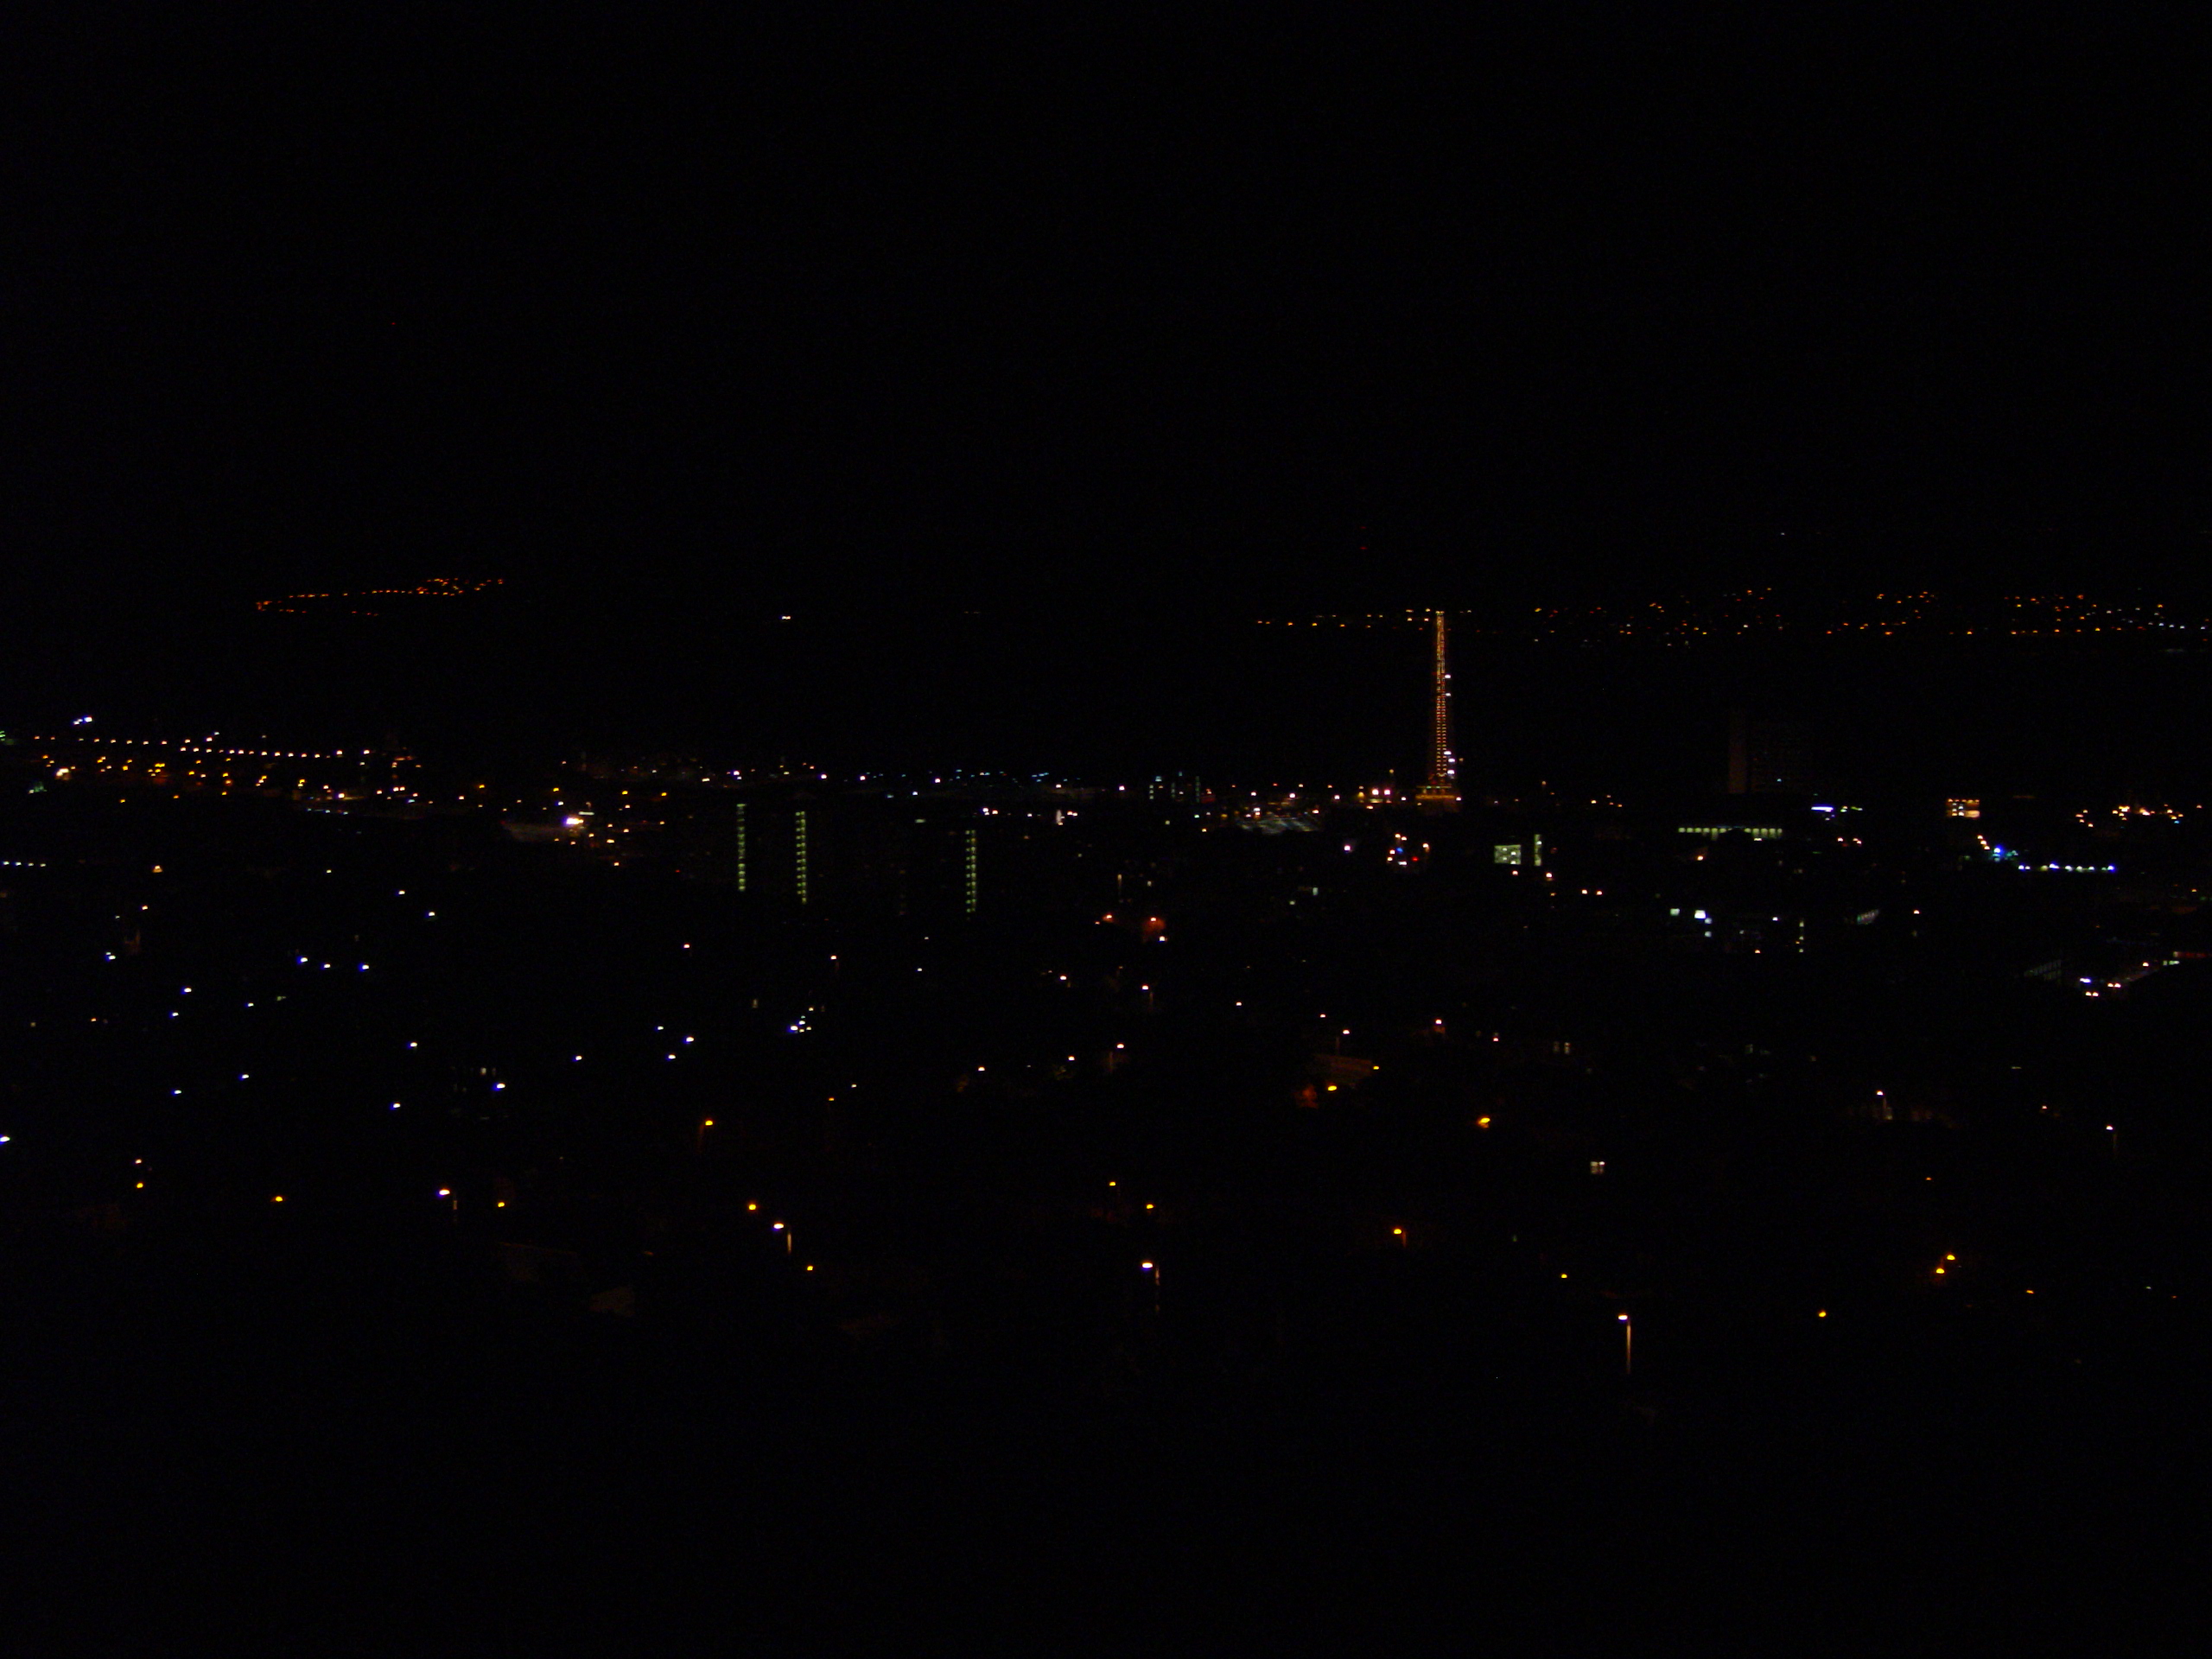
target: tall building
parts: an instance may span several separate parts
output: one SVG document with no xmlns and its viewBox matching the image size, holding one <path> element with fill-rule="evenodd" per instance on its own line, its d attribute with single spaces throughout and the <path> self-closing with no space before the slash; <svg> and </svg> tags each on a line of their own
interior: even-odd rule
<svg viewBox="0 0 2212 1659">
<path fill-rule="evenodd" d="M 1416 803 L 1424 811 L 1447 812 L 1458 810 L 1461 801 L 1456 785 L 1456 762 L 1451 747 L 1450 716 L 1450 680 L 1447 661 L 1447 626 L 1446 613 L 1441 608 L 1433 612 L 1433 690 L 1431 758 L 1427 779 L 1416 794 Z"/>
<path fill-rule="evenodd" d="M 804 791 L 787 793 L 769 788 L 735 804 L 734 883 L 751 910 L 773 915 L 871 913 L 948 918 L 994 909 L 1002 885 L 982 880 L 983 855 L 998 849 L 997 817 L 984 826 L 974 801 L 917 803 L 881 795 Z"/>
</svg>

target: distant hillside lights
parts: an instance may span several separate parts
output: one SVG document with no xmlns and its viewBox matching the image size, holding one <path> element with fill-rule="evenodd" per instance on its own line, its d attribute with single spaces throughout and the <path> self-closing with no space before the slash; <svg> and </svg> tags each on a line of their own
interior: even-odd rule
<svg viewBox="0 0 2212 1659">
<path fill-rule="evenodd" d="M 501 578 L 468 579 L 434 576 L 410 587 L 290 594 L 257 601 L 256 611 L 279 613 L 307 613 L 343 607 L 354 614 L 374 615 L 378 612 L 357 608 L 394 601 L 435 598 L 449 599 L 470 597 L 505 585 Z"/>
<path fill-rule="evenodd" d="M 1522 614 L 1453 613 L 1452 626 L 1465 636 L 1508 643 L 1592 647 L 1635 643 L 1675 647 L 1771 635 L 1849 638 L 2080 637 L 2095 635 L 2161 638 L 2174 646 L 2212 638 L 2212 622 L 2171 611 L 2162 601 L 2140 604 L 2102 601 L 2086 594 L 2012 594 L 1990 604 L 1967 605 L 1931 591 L 1880 593 L 1823 613 L 1801 607 L 1785 607 L 1770 588 L 1751 588 L 1710 596 L 1683 595 L 1620 606 L 1532 607 Z M 1391 612 L 1259 620 L 1259 626 L 1392 631 L 1428 626 L 1434 613 Z"/>
</svg>

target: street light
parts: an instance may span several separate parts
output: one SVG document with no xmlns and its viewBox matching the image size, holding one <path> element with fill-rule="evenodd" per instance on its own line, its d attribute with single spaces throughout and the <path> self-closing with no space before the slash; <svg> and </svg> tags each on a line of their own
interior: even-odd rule
<svg viewBox="0 0 2212 1659">
<path fill-rule="evenodd" d="M 1632 1375 L 1632 1321 L 1629 1313 L 1624 1311 L 1617 1316 L 1624 1329 L 1624 1376 Z"/>
</svg>

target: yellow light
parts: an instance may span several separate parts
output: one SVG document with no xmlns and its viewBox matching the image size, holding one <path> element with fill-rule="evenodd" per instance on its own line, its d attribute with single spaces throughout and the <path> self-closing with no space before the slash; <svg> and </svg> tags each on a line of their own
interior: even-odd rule
<svg viewBox="0 0 2212 1659">
<path fill-rule="evenodd" d="M 1934 1271 L 1939 1276 L 1946 1274 L 1946 1268 L 1939 1265 Z"/>
<path fill-rule="evenodd" d="M 273 1195 L 272 1202 L 279 1204 L 284 1202 L 283 1194 Z"/>
<path fill-rule="evenodd" d="M 1491 1117 L 1486 1115 L 1477 1119 L 1477 1127 L 1486 1130 L 1491 1125 L 1492 1121 Z"/>
<path fill-rule="evenodd" d="M 1397 1236 L 1403 1237 L 1405 1230 L 1402 1227 L 1394 1227 L 1392 1230 L 1394 1236 Z"/>
<path fill-rule="evenodd" d="M 1823 1309 L 1818 1311 L 1816 1317 L 1823 1319 L 1827 1317 L 1827 1311 Z"/>
<path fill-rule="evenodd" d="M 702 1127 L 709 1128 L 715 1127 L 715 1119 L 703 1120 Z"/>
<path fill-rule="evenodd" d="M 748 1202 L 747 1208 L 748 1211 L 757 1211 L 760 1206 L 756 1202 Z"/>
<path fill-rule="evenodd" d="M 1955 1254 L 1947 1254 L 1944 1258 L 1945 1262 L 1954 1262 L 1957 1259 Z"/>
</svg>

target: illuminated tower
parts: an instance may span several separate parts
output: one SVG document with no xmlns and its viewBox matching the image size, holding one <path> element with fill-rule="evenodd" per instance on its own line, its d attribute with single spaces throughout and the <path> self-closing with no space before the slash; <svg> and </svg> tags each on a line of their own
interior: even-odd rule
<svg viewBox="0 0 2212 1659">
<path fill-rule="evenodd" d="M 1432 752 L 1427 780 L 1416 793 L 1416 804 L 1424 810 L 1433 812 L 1458 811 L 1461 801 L 1456 785 L 1456 762 L 1451 747 L 1450 718 L 1450 678 L 1447 663 L 1447 627 L 1446 613 L 1440 609 L 1433 611 L 1433 692 Z"/>
</svg>

